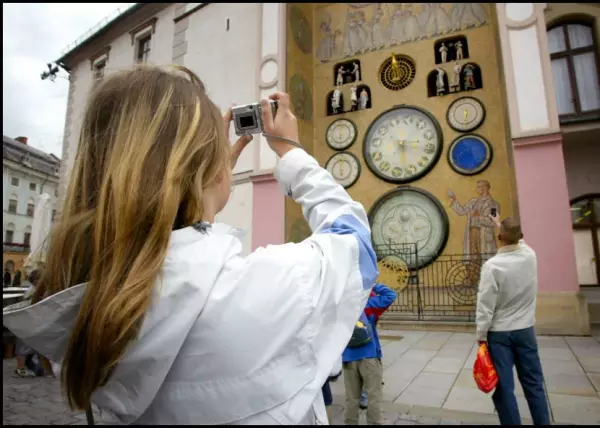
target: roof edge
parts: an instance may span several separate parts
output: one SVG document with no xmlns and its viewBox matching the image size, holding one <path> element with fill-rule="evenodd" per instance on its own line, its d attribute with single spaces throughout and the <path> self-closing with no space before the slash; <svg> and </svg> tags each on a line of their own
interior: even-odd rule
<svg viewBox="0 0 600 428">
<path fill-rule="evenodd" d="M 82 48 L 107 32 L 116 24 L 145 7 L 153 5 L 153 3 L 136 3 L 108 22 L 79 43 L 74 42 L 75 46 L 71 49 L 59 57 L 55 62 L 57 64 L 66 69 L 71 68 L 67 65 L 69 56 L 70 57 Z"/>
</svg>

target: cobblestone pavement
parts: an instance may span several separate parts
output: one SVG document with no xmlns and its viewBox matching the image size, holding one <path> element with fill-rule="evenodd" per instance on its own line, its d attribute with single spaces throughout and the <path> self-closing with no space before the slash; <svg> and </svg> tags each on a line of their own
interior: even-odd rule
<svg viewBox="0 0 600 428">
<path fill-rule="evenodd" d="M 87 425 L 85 412 L 74 412 L 69 410 L 60 392 L 60 384 L 58 379 L 41 377 L 33 378 L 20 378 L 14 373 L 16 366 L 16 358 L 8 360 L 3 360 L 3 425 Z M 95 412 L 95 419 L 100 425 L 99 414 Z"/>
<path fill-rule="evenodd" d="M 18 378 L 14 372 L 16 365 L 16 358 L 8 360 L 3 360 L 3 425 L 87 425 L 86 417 L 84 412 L 74 412 L 69 410 L 61 395 L 59 380 L 55 378 Z M 441 423 L 459 425 L 461 421 L 404 413 L 397 413 L 386 408 L 384 415 L 384 421 L 386 425 L 416 425 L 437 424 Z M 335 424 L 343 425 L 343 405 L 335 403 L 333 407 Z M 102 424 L 98 413 L 94 412 L 95 420 L 98 425 Z M 335 397 L 337 402 L 343 402 L 343 397 Z M 361 416 L 364 425 L 364 412 Z"/>
</svg>

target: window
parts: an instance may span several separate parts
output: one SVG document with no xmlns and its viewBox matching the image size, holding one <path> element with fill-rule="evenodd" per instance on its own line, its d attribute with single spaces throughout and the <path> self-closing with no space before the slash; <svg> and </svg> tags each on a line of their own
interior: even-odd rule
<svg viewBox="0 0 600 428">
<path fill-rule="evenodd" d="M 52 216 L 51 221 L 54 221 L 56 216 L 56 210 L 53 210 L 52 212 Z"/>
<path fill-rule="evenodd" d="M 16 214 L 17 212 L 18 200 L 16 196 L 17 195 L 12 195 L 9 201 L 8 210 L 9 213 L 13 213 Z"/>
<path fill-rule="evenodd" d="M 551 55 L 552 70 L 557 96 L 558 109 L 561 121 L 567 121 L 571 118 L 597 117 L 600 113 L 600 82 L 598 64 L 598 50 L 594 38 L 592 26 L 582 22 L 571 21 L 561 23 L 550 28 L 548 32 L 549 51 Z"/>
<path fill-rule="evenodd" d="M 105 73 L 106 64 L 106 60 L 101 60 L 94 64 L 93 69 L 93 78 L 97 80 L 103 78 Z"/>
<path fill-rule="evenodd" d="M 36 183 L 32 182 L 30 182 L 29 185 L 29 190 L 32 191 L 36 191 L 37 187 Z"/>
<path fill-rule="evenodd" d="M 11 177 L 11 185 L 15 187 L 19 187 L 20 183 L 19 178 L 17 177 Z"/>
<path fill-rule="evenodd" d="M 33 217 L 35 208 L 35 204 L 33 201 L 29 201 L 27 205 L 27 210 L 26 215 L 30 217 Z"/>
<path fill-rule="evenodd" d="M 14 235 L 14 224 L 10 223 L 9 223 L 6 228 L 5 231 L 5 235 L 4 242 L 8 244 L 12 244 L 13 243 Z"/>
<path fill-rule="evenodd" d="M 600 194 L 587 194 L 571 200 L 571 210 L 577 267 L 580 286 L 600 286 Z"/>
<path fill-rule="evenodd" d="M 137 42 L 137 53 L 136 57 L 137 61 L 143 63 L 147 62 L 149 56 L 150 50 L 151 35 L 148 35 L 139 39 Z"/>
<path fill-rule="evenodd" d="M 25 227 L 24 236 L 23 242 L 24 246 L 29 247 L 30 245 L 31 231 L 31 227 L 29 226 Z"/>
</svg>

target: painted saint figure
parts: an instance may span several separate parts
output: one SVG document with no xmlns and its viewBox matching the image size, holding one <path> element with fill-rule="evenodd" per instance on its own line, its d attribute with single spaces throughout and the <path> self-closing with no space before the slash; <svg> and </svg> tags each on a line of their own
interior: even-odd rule
<svg viewBox="0 0 600 428">
<path fill-rule="evenodd" d="M 403 13 L 400 5 L 394 11 L 389 23 L 388 30 L 388 34 L 391 46 L 396 45 L 404 41 L 403 20 Z"/>
<path fill-rule="evenodd" d="M 352 56 L 362 50 L 362 47 L 359 32 L 358 25 L 356 17 L 354 13 L 349 13 L 347 19 L 348 23 L 346 29 L 346 34 L 344 38 L 344 56 Z"/>
<path fill-rule="evenodd" d="M 446 90 L 445 88 L 444 79 L 445 72 L 442 68 L 437 68 L 436 89 L 436 94 L 439 96 L 444 95 Z"/>
<path fill-rule="evenodd" d="M 458 60 L 463 60 L 463 45 L 461 41 L 459 40 L 454 44 L 455 50 L 455 59 Z"/>
<path fill-rule="evenodd" d="M 404 37 L 405 41 L 414 41 L 425 37 L 422 31 L 418 21 L 417 16 L 413 12 L 412 8 L 412 4 L 405 4 L 405 8 L 403 21 L 404 33 Z"/>
<path fill-rule="evenodd" d="M 493 221 L 489 217 L 494 207 L 499 217 L 500 213 L 500 207 L 497 201 L 495 201 L 490 193 L 491 185 L 487 180 L 478 180 L 476 186 L 476 192 L 478 196 L 473 198 L 464 205 L 459 204 L 456 196 L 452 190 L 448 189 L 448 195 L 451 201 L 450 206 L 457 215 L 462 216 L 467 216 L 467 224 L 465 230 L 463 245 L 464 261 L 475 268 L 471 272 L 471 280 L 477 283 L 480 265 L 495 254 L 497 250 L 497 244 Z"/>
<path fill-rule="evenodd" d="M 451 25 L 450 20 L 445 10 L 441 7 L 442 3 L 428 3 L 428 8 L 428 17 L 426 22 L 423 27 L 427 35 L 439 35 L 447 33 L 451 30 Z"/>
<path fill-rule="evenodd" d="M 364 11 L 360 10 L 357 13 L 357 32 L 360 43 L 360 53 L 365 52 L 371 50 L 372 44 L 371 36 L 371 31 L 370 27 L 366 25 L 366 20 L 365 16 Z"/>
<path fill-rule="evenodd" d="M 384 30 L 383 26 L 381 22 L 381 18 L 383 17 L 383 13 L 380 7 L 378 7 L 374 15 L 371 26 L 372 44 L 372 49 L 380 49 L 384 47 L 385 43 L 385 37 Z"/>
<path fill-rule="evenodd" d="M 453 3 L 451 10 L 450 16 L 452 23 L 452 28 L 456 30 L 463 28 L 472 28 L 485 24 L 487 19 L 487 14 L 483 4 L 481 3 Z"/>
<path fill-rule="evenodd" d="M 357 87 L 353 86 L 349 89 L 351 90 L 350 99 L 351 102 L 350 111 L 356 111 L 358 108 L 358 102 L 357 91 Z"/>
<path fill-rule="evenodd" d="M 338 30 L 334 33 L 332 33 L 331 26 L 331 17 L 327 16 L 321 23 L 320 29 L 323 36 L 316 51 L 316 57 L 322 62 L 326 62 L 330 60 L 335 56 L 336 50 L 336 42 L 335 44 L 336 33 L 340 35 L 340 31 Z"/>
<path fill-rule="evenodd" d="M 360 93 L 359 102 L 359 109 L 362 110 L 367 108 L 368 100 L 369 102 L 369 97 L 368 93 L 365 88 L 363 88 Z"/>
<path fill-rule="evenodd" d="M 467 90 L 471 90 L 476 89 L 476 86 L 474 78 L 474 69 L 473 65 L 469 64 L 467 64 L 464 68 L 464 89 Z"/>
<path fill-rule="evenodd" d="M 337 87 L 344 84 L 343 74 L 344 76 L 345 72 L 343 65 L 338 68 L 336 82 Z"/>
<path fill-rule="evenodd" d="M 455 62 L 453 69 L 452 83 L 450 85 L 453 92 L 458 92 L 460 89 L 460 75 L 462 67 L 458 62 Z"/>
<path fill-rule="evenodd" d="M 440 47 L 439 50 L 441 59 L 441 63 L 446 63 L 447 61 L 448 48 L 446 47 L 444 42 L 442 42 Z"/>
</svg>

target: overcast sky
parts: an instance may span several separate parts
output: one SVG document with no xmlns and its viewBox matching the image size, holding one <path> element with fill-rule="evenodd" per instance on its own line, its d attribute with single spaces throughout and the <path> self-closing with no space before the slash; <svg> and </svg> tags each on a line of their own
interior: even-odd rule
<svg viewBox="0 0 600 428">
<path fill-rule="evenodd" d="M 62 153 L 62 141 L 65 119 L 68 89 L 67 75 L 62 69 L 54 83 L 48 80 L 42 81 L 40 75 L 47 68 L 46 64 L 60 58 L 62 50 L 116 9 L 131 3 L 87 4 L 42 3 L 30 4 L 4 3 L 3 8 L 3 134 L 13 138 L 20 136 L 27 136 L 29 145 L 61 157 Z"/>
</svg>

